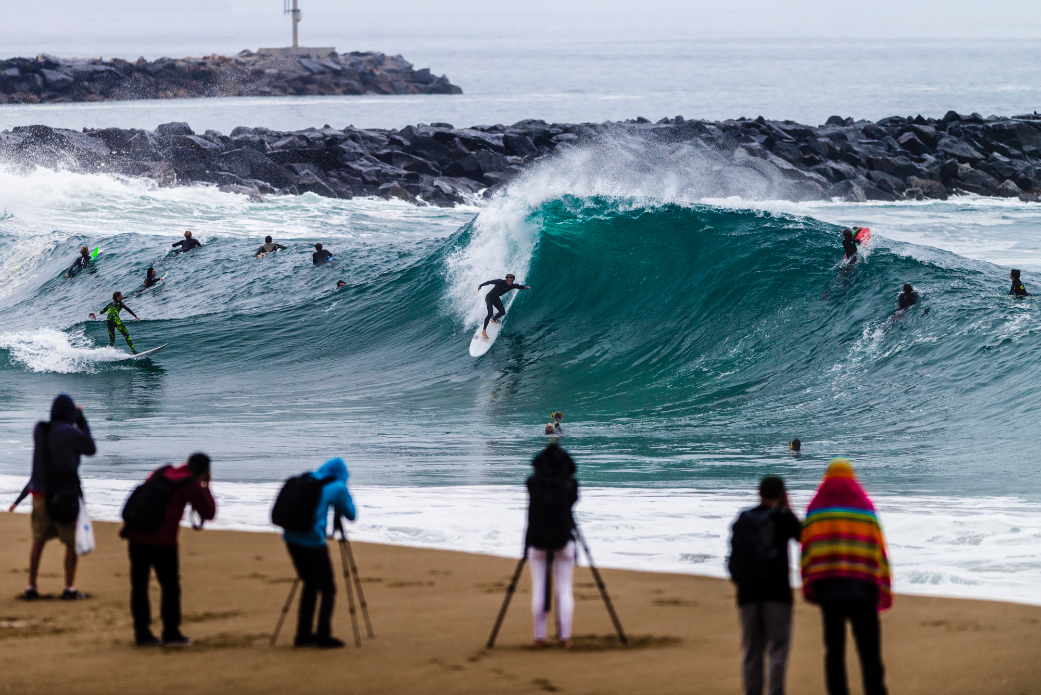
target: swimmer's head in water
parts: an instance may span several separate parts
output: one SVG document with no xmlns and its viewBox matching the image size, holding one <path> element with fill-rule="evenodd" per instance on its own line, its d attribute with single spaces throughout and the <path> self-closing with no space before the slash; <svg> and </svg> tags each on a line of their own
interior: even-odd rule
<svg viewBox="0 0 1041 695">
<path fill-rule="evenodd" d="M 544 432 L 546 434 L 554 434 L 554 427 L 553 423 L 548 423 L 545 425 Z"/>
<path fill-rule="evenodd" d="M 801 439 L 796 438 L 790 441 L 789 450 L 797 452 L 801 451 Z"/>
<path fill-rule="evenodd" d="M 512 274 L 508 274 L 504 277 L 507 281 L 512 283 L 515 279 L 515 276 Z"/>
<path fill-rule="evenodd" d="M 80 250 L 81 256 L 85 256 L 89 255 L 89 248 L 86 246 L 82 246 Z"/>
<path fill-rule="evenodd" d="M 323 250 L 321 249 L 323 248 L 321 243 L 320 242 L 315 244 L 315 249 L 319 251 Z"/>
<path fill-rule="evenodd" d="M 852 241 L 853 239 L 853 231 L 850 229 L 845 229 L 843 232 L 844 239 L 847 241 Z"/>
<path fill-rule="evenodd" d="M 337 283 L 336 287 L 338 288 L 343 287 L 346 285 L 345 281 L 341 280 L 340 279 Z"/>
<path fill-rule="evenodd" d="M 184 233 L 184 237 L 187 238 L 191 238 L 192 236 L 192 232 L 186 230 Z"/>
<path fill-rule="evenodd" d="M 913 286 L 909 283 L 905 283 L 903 286 L 903 292 L 907 294 L 911 294 L 914 290 Z"/>
<path fill-rule="evenodd" d="M 563 417 L 563 413 L 559 411 L 556 411 L 551 414 L 551 418 L 555 421 L 558 422 L 562 421 Z"/>
<path fill-rule="evenodd" d="M 272 243 L 272 237 L 269 235 L 265 237 L 265 243 Z"/>
<path fill-rule="evenodd" d="M 1012 269 L 1010 272 L 1010 276 L 1011 278 L 1016 280 L 1020 279 L 1021 271 L 1018 269 Z"/>
</svg>

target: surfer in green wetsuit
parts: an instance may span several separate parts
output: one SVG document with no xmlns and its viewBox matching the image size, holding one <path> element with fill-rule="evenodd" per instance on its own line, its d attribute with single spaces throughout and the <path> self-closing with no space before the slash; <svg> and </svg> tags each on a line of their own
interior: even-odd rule
<svg viewBox="0 0 1041 695">
<path fill-rule="evenodd" d="M 133 344 L 129 334 L 126 328 L 119 317 L 120 310 L 125 309 L 139 322 L 140 318 L 128 307 L 122 302 L 123 296 L 120 291 L 113 292 L 112 302 L 108 303 L 99 313 L 107 315 L 107 325 L 110 338 L 110 347 L 114 347 L 115 343 L 115 330 L 117 329 L 121 332 L 127 343 L 130 349 L 132 354 L 138 354 Z M 93 320 L 97 319 L 96 314 L 92 313 L 88 316 Z"/>
</svg>

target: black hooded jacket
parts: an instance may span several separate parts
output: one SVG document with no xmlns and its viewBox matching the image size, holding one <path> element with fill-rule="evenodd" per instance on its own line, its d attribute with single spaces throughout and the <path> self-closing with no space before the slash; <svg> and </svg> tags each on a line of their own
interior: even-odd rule
<svg viewBox="0 0 1041 695">
<path fill-rule="evenodd" d="M 26 490 L 46 495 L 58 489 L 71 488 L 80 489 L 78 470 L 81 455 L 94 455 L 97 451 L 86 420 L 69 396 L 59 395 L 52 405 L 50 422 L 38 422 L 34 430 L 33 472 Z"/>
<path fill-rule="evenodd" d="M 578 498 L 578 482 L 574 479 L 575 465 L 570 456 L 558 444 L 551 444 L 532 461 L 536 472 L 525 481 L 529 494 L 528 523 L 526 535 L 526 546 L 541 549 L 560 549 L 573 539 L 574 519 L 571 510 Z"/>
</svg>

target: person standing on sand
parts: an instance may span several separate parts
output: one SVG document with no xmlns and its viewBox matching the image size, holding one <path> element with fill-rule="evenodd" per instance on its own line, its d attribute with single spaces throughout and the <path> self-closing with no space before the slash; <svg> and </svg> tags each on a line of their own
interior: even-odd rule
<svg viewBox="0 0 1041 695">
<path fill-rule="evenodd" d="M 177 467 L 164 466 L 154 471 L 142 486 L 132 494 L 124 510 L 125 524 L 119 535 L 129 541 L 130 574 L 132 587 L 131 603 L 136 645 L 141 647 L 156 646 L 161 643 L 150 630 L 151 610 L 149 598 L 150 573 L 153 566 L 162 591 L 161 614 L 163 625 L 162 645 L 166 647 L 190 646 L 193 642 L 180 632 L 181 614 L 178 539 L 180 524 L 186 505 L 190 503 L 203 521 L 215 519 L 216 505 L 210 490 L 210 458 L 201 452 L 190 456 L 185 464 Z M 151 527 L 143 518 L 149 516 L 149 507 L 158 501 L 166 502 L 161 518 L 156 518 L 157 528 Z M 140 500 L 135 507 L 135 495 Z"/>
<path fill-rule="evenodd" d="M 322 648 L 342 648 L 344 643 L 331 635 L 331 624 L 336 590 L 332 566 L 326 542 L 330 506 L 334 508 L 334 512 L 351 520 L 356 519 L 356 509 L 347 487 L 348 471 L 345 462 L 339 457 L 328 461 L 310 475 L 322 483 L 322 489 L 314 517 L 313 528 L 307 533 L 297 533 L 286 530 L 283 537 L 297 573 L 303 584 L 300 601 L 297 631 L 294 647 L 315 646 Z M 313 630 L 315 607 L 318 592 L 322 596 L 318 614 L 317 632 Z"/>
<path fill-rule="evenodd" d="M 542 647 L 546 638 L 548 609 L 552 605 L 550 593 L 550 567 L 555 578 L 557 599 L 559 639 L 562 647 L 570 648 L 574 601 L 572 593 L 572 576 L 577 553 L 573 532 L 575 527 L 572 509 L 578 498 L 578 482 L 574 479 L 575 465 L 572 459 L 559 445 L 551 443 L 531 462 L 536 472 L 525 481 L 529 495 L 528 520 L 526 543 L 531 568 L 532 590 L 532 609 L 534 621 L 534 646 Z"/>
<path fill-rule="evenodd" d="M 830 462 L 823 480 L 808 507 L 802 534 L 802 568 L 803 594 L 808 602 L 820 605 L 824 624 L 826 682 L 828 695 L 848 695 L 845 661 L 846 620 L 851 623 L 861 664 L 865 695 L 887 695 L 881 658 L 879 613 L 891 607 L 893 601 L 890 572 L 883 534 L 872 503 L 856 478 L 850 460 L 836 457 Z"/>
<path fill-rule="evenodd" d="M 764 683 L 763 658 L 768 657 L 769 695 L 783 695 L 791 632 L 793 601 L 790 581 L 789 540 L 799 540 L 802 528 L 800 520 L 790 511 L 783 479 L 775 476 L 763 477 L 759 487 L 760 503 L 757 507 L 742 512 L 731 528 L 731 552 L 728 563 L 729 572 L 737 587 L 737 597 L 742 633 L 742 672 L 745 695 L 762 695 Z"/>
<path fill-rule="evenodd" d="M 11 513 L 28 494 L 32 496 L 31 526 L 32 530 L 28 586 L 22 595 L 25 600 L 40 599 L 37 583 L 40 561 L 45 543 L 52 538 L 59 538 L 66 547 L 64 566 L 65 572 L 65 588 L 60 597 L 63 601 L 88 598 L 75 588 L 75 576 L 78 559 L 76 552 L 76 518 L 61 522 L 52 519 L 48 510 L 48 500 L 61 490 L 78 498 L 82 495 L 78 472 L 81 455 L 93 456 L 97 450 L 81 408 L 77 406 L 69 396 L 61 394 L 53 400 L 49 422 L 37 422 L 33 433 L 34 445 L 32 472 L 29 482 L 9 509 Z"/>
</svg>

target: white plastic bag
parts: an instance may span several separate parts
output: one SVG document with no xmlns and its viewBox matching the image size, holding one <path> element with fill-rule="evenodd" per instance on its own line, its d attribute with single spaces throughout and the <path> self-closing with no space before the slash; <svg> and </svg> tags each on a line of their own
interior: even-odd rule
<svg viewBox="0 0 1041 695">
<path fill-rule="evenodd" d="M 93 530 L 92 523 L 87 512 L 84 500 L 81 497 L 75 536 L 76 554 L 81 556 L 91 553 L 95 548 L 95 540 Z"/>
</svg>

